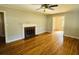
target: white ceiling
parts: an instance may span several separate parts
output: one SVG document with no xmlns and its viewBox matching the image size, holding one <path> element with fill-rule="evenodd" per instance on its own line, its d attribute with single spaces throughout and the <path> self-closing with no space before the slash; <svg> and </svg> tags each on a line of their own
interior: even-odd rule
<svg viewBox="0 0 79 59">
<path fill-rule="evenodd" d="M 45 12 L 42 10 L 35 10 L 39 8 L 40 8 L 41 4 L 1 4 L 0 6 L 11 8 L 22 10 L 26 11 L 27 10 L 31 11 L 36 12 L 47 14 L 53 14 L 66 12 L 73 10 L 79 9 L 79 4 L 58 4 L 59 6 L 58 7 L 54 7 L 54 10 L 46 10 L 46 12 Z"/>
</svg>

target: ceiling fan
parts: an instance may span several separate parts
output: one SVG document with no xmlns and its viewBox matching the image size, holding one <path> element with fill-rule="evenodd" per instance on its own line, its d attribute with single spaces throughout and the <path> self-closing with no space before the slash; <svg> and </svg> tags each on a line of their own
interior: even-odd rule
<svg viewBox="0 0 79 59">
<path fill-rule="evenodd" d="M 57 7 L 59 5 L 55 4 L 56 5 L 48 4 L 41 4 L 41 7 L 36 10 L 44 9 L 44 13 L 46 10 L 47 9 L 54 10 L 53 7 Z"/>
</svg>

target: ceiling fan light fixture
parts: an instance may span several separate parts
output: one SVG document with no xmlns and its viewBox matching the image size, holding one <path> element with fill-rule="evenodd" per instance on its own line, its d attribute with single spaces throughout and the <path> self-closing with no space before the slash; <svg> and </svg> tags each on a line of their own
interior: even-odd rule
<svg viewBox="0 0 79 59">
<path fill-rule="evenodd" d="M 53 7 L 57 7 L 58 5 L 46 4 L 42 4 L 40 8 L 36 10 L 41 10 L 42 8 L 45 13 L 47 9 L 50 10 L 54 10 Z"/>
</svg>

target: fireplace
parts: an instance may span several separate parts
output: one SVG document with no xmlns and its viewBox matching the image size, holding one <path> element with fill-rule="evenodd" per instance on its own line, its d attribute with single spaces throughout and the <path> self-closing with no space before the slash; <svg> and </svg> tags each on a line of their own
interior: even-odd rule
<svg viewBox="0 0 79 59">
<path fill-rule="evenodd" d="M 32 27 L 24 27 L 24 32 L 25 38 L 29 38 L 35 36 L 35 26 L 30 26 Z"/>
</svg>

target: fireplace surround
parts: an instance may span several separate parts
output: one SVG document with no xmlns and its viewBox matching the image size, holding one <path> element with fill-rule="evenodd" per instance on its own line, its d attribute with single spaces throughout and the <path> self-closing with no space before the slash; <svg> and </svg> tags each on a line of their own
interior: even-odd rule
<svg viewBox="0 0 79 59">
<path fill-rule="evenodd" d="M 29 38 L 35 36 L 35 26 L 31 26 L 33 27 L 24 27 L 24 32 L 25 38 Z"/>
<path fill-rule="evenodd" d="M 23 36 L 26 40 L 26 38 L 34 37 L 36 34 L 36 26 L 37 28 L 36 24 L 23 24 Z"/>
</svg>

